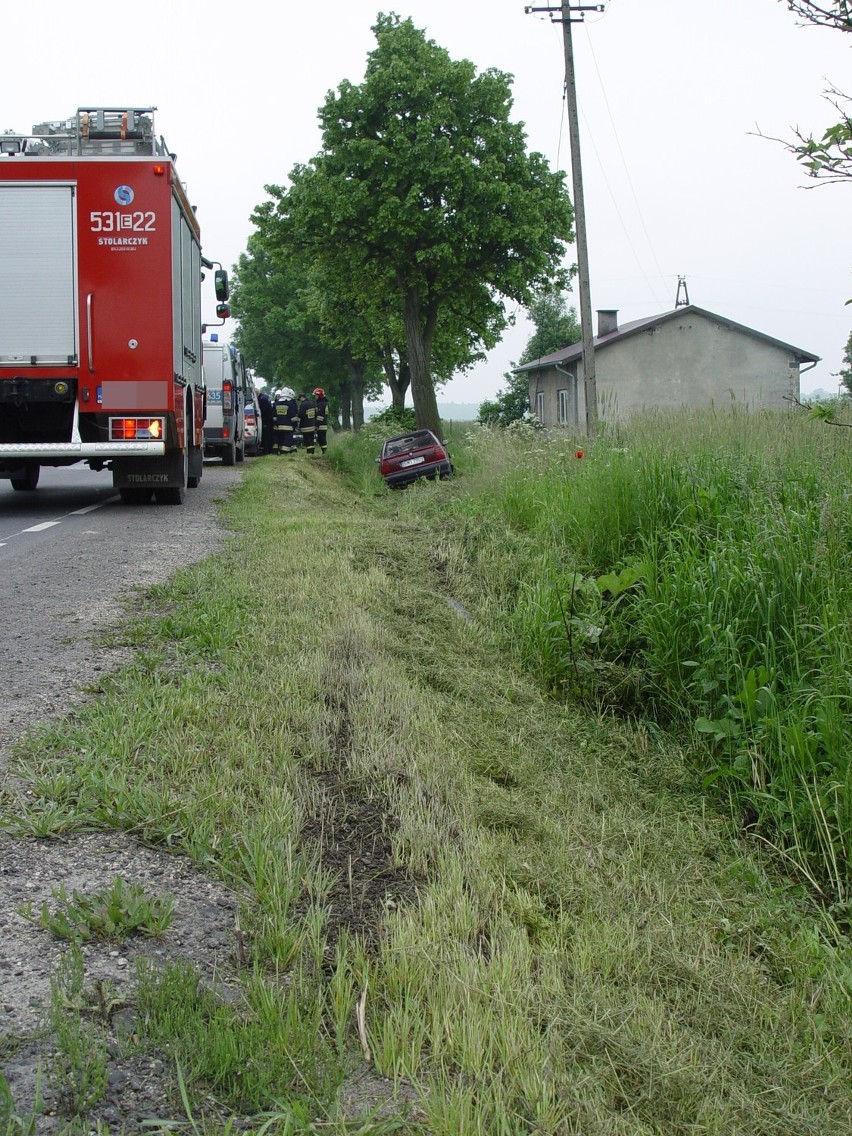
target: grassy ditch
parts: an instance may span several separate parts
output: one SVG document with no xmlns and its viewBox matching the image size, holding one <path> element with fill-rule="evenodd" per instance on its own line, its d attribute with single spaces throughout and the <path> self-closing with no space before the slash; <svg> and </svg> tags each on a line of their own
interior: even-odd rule
<svg viewBox="0 0 852 1136">
<path fill-rule="evenodd" d="M 696 793 L 684 750 L 648 723 L 625 721 L 557 700 L 506 644 L 536 550 L 524 526 L 500 519 L 510 482 L 496 472 L 497 451 L 458 447 L 459 480 L 389 494 L 379 489 L 367 441 L 327 462 L 258 461 L 223 509 L 236 534 L 218 557 L 182 572 L 152 593 L 150 613 L 122 633 L 137 649 L 133 665 L 106 681 L 103 696 L 71 720 L 31 738 L 18 754 L 32 789 L 28 811 L 4 818 L 21 835 L 116 827 L 183 854 L 227 882 L 242 897 L 235 963 L 242 973 L 241 1000 L 223 1003 L 189 964 L 139 969 L 133 1044 L 164 1056 L 182 1093 L 173 1112 L 212 1133 L 239 1124 L 259 1131 L 466 1134 L 720 1134 L 845 1136 L 849 1129 L 849 954 L 803 888 L 780 874 Z M 97 1037 L 78 1031 L 69 1050 L 89 1045 L 81 1117 L 102 1080 Z M 514 449 L 504 456 L 513 477 L 524 474 Z M 233 578 L 256 581 L 256 588 L 234 589 Z"/>
<path fill-rule="evenodd" d="M 852 924 L 852 624 L 846 615 L 852 608 L 852 448 L 847 431 L 796 414 L 749 414 L 733 410 L 649 417 L 627 429 L 608 432 L 592 443 L 522 431 L 502 436 L 481 432 L 471 438 L 461 458 L 467 474 L 454 496 L 453 517 L 462 527 L 465 555 L 460 578 L 471 560 L 492 582 L 488 604 L 490 622 L 506 627 L 506 644 L 546 687 L 591 705 L 655 722 L 684 737 L 696 756 L 702 785 L 727 795 L 742 823 L 804 879 L 843 928 Z"/>
</svg>

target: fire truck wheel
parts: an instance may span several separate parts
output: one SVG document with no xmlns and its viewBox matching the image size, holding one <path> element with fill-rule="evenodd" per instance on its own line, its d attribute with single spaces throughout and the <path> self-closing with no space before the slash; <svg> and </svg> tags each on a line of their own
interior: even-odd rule
<svg viewBox="0 0 852 1136">
<path fill-rule="evenodd" d="M 183 505 L 189 478 L 189 446 L 184 446 L 183 453 L 181 484 L 154 489 L 155 498 L 158 503 L 164 505 Z"/>
<path fill-rule="evenodd" d="M 39 479 L 40 467 L 37 463 L 26 467 L 25 472 L 23 477 L 14 477 L 10 479 L 11 485 L 14 490 L 23 491 L 31 491 L 36 489 Z"/>
<path fill-rule="evenodd" d="M 125 504 L 137 505 L 146 504 L 151 500 L 154 491 L 150 488 L 134 487 L 124 488 L 119 490 L 121 501 Z"/>
</svg>

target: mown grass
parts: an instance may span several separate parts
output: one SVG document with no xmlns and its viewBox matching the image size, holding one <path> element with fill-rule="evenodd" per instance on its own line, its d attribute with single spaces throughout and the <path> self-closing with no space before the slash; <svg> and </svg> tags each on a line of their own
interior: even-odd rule
<svg viewBox="0 0 852 1136">
<path fill-rule="evenodd" d="M 839 1135 L 850 1130 L 850 952 L 808 890 L 784 874 L 703 797 L 694 775 L 692 744 L 637 718 L 621 719 L 552 697 L 555 676 L 525 671 L 522 602 L 542 566 L 582 580 L 597 570 L 577 536 L 577 520 L 563 483 L 590 479 L 604 449 L 580 461 L 543 449 L 535 478 L 522 441 L 457 443 L 458 480 L 390 494 L 379 486 L 369 439 L 334 448 L 331 463 L 258 461 L 223 509 L 236 534 L 222 553 L 154 591 L 150 614 L 126 631 L 138 648 L 135 664 L 108 680 L 103 697 L 63 725 L 31 737 L 19 754 L 33 793 L 26 813 L 6 816 L 19 830 L 114 826 L 189 855 L 244 896 L 239 918 L 245 941 L 243 1000 L 223 1006 L 188 967 L 142 973 L 137 1014 L 140 1042 L 172 1055 L 192 1110 L 280 1131 L 479 1133 Z M 651 502 L 631 503 L 626 473 L 616 497 L 623 523 Z M 375 1110 L 383 1077 L 395 1088 L 390 1112 Z M 601 517 L 593 543 L 603 551 L 616 528 Z M 536 509 L 561 494 L 565 509 L 547 520 Z M 643 552 L 638 527 L 630 555 Z M 447 599 L 464 603 L 468 620 Z"/>
</svg>

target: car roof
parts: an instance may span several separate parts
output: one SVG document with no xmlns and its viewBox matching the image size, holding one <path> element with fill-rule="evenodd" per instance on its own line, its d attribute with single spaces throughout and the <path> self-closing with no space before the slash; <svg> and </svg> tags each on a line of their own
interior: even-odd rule
<svg viewBox="0 0 852 1136">
<path fill-rule="evenodd" d="M 427 428 L 421 428 L 405 432 L 385 440 L 385 444 L 401 441 L 405 439 L 423 436 L 436 437 L 433 431 Z"/>
</svg>

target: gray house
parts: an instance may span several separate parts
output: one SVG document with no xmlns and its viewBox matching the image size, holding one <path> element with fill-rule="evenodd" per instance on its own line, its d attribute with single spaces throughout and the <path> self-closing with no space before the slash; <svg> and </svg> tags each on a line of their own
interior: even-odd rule
<svg viewBox="0 0 852 1136">
<path fill-rule="evenodd" d="M 820 357 L 694 305 L 682 305 L 666 313 L 618 325 L 617 310 L 598 310 L 598 333 L 595 339 L 595 371 L 600 416 L 608 421 L 625 420 L 634 412 L 664 408 L 696 407 L 736 403 L 749 409 L 791 407 L 790 397 L 799 399 L 802 364 L 807 371 Z M 545 427 L 585 425 L 585 409 L 582 344 L 577 343 L 513 370 L 528 377 L 531 410 Z"/>
</svg>

